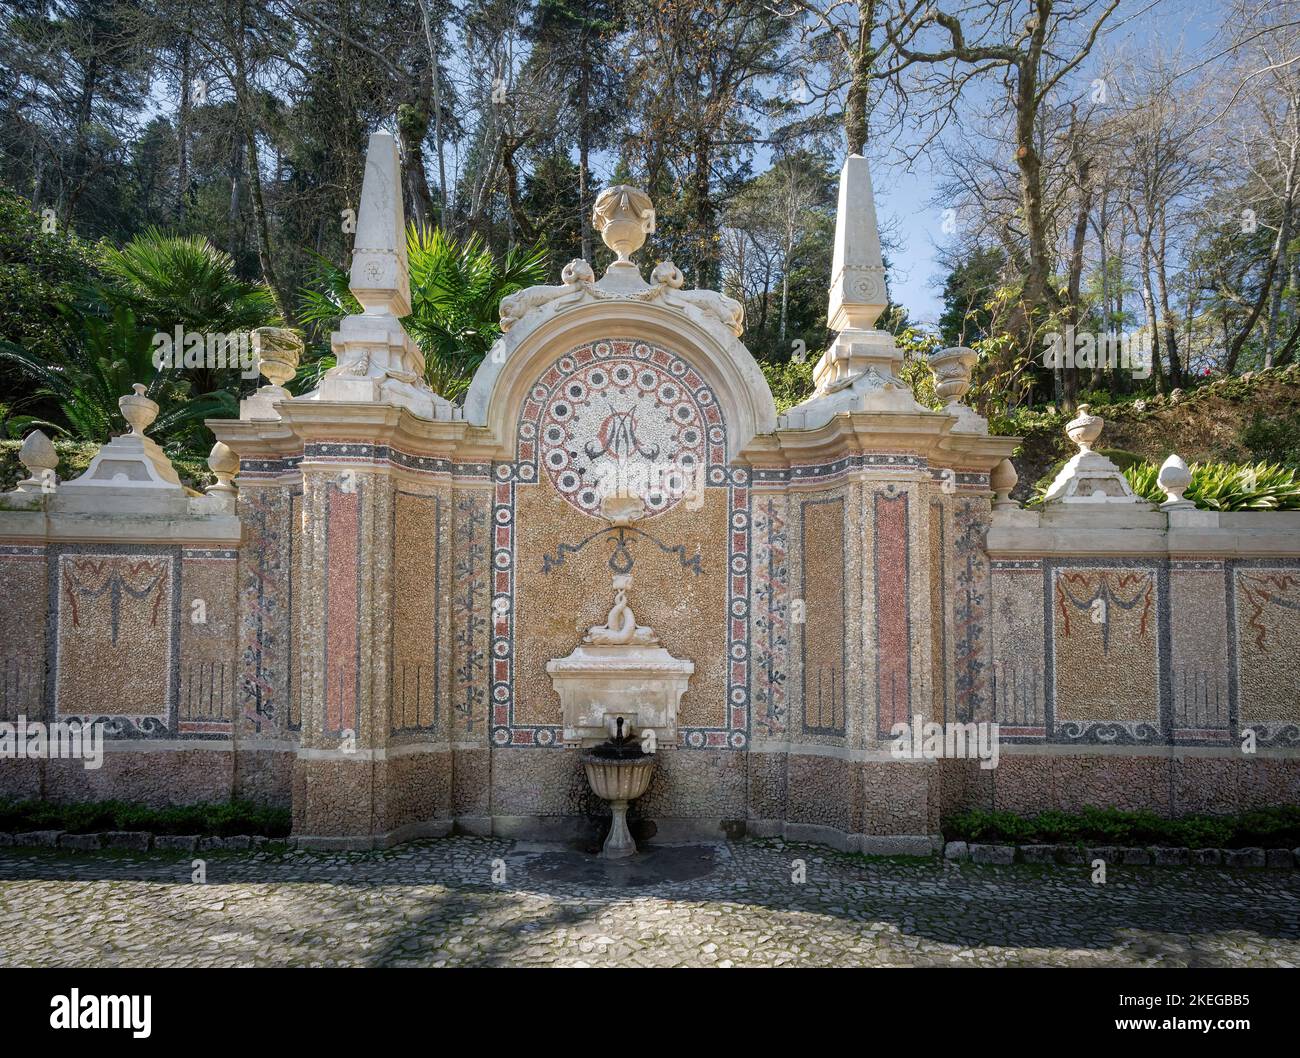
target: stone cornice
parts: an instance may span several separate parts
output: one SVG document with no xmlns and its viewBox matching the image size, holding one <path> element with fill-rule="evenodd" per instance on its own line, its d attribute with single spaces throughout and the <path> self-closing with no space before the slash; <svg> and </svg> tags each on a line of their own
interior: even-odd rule
<svg viewBox="0 0 1300 1058">
<path fill-rule="evenodd" d="M 965 470 L 988 472 L 1002 459 L 1009 457 L 1022 440 L 1016 437 L 1000 437 L 952 432 L 956 419 L 941 413 L 846 412 L 837 415 L 823 425 L 811 430 L 782 430 L 758 436 L 740 453 L 739 458 L 755 467 L 783 468 L 793 465 L 831 461 L 849 455 L 880 452 L 916 454 L 934 466 L 948 466 Z"/>
</svg>

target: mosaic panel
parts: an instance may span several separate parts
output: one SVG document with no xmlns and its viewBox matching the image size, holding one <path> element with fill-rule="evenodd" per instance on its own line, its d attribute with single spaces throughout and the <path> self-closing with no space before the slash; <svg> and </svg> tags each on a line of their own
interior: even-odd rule
<svg viewBox="0 0 1300 1058">
<path fill-rule="evenodd" d="M 16 720 L 20 715 L 35 720 L 44 718 L 45 636 L 48 590 L 45 550 L 43 546 L 4 545 L 0 550 L 0 581 L 4 586 L 4 603 L 0 611 L 0 720 Z"/>
<path fill-rule="evenodd" d="M 947 562 L 946 545 L 948 530 L 945 503 L 933 500 L 930 505 L 930 526 L 928 564 L 931 610 L 930 637 L 932 685 L 935 689 L 937 718 L 944 723 L 949 722 L 953 696 L 948 659 L 948 646 L 951 618 L 948 607 L 950 570 Z"/>
<path fill-rule="evenodd" d="M 452 703 L 454 729 L 458 737 L 468 739 L 482 738 L 486 730 L 489 689 L 489 661 L 492 611 L 489 597 L 493 575 L 490 565 L 489 500 L 484 493 L 467 491 L 457 496 L 453 537 L 452 590 L 450 602 L 454 632 L 452 664 L 454 688 Z"/>
<path fill-rule="evenodd" d="M 989 599 L 989 568 L 985 548 L 988 520 L 987 508 L 983 504 L 970 500 L 961 500 L 953 508 L 954 527 L 953 560 L 955 567 L 953 609 L 953 648 L 955 717 L 958 722 L 969 722 L 982 716 L 986 709 L 989 690 L 987 675 L 988 662 L 986 637 Z"/>
<path fill-rule="evenodd" d="M 442 720 L 443 696 L 441 654 L 443 593 L 441 575 L 443 506 L 439 497 L 398 490 L 394 507 L 394 550 L 397 566 L 393 605 L 393 657 L 390 728 L 391 732 L 435 730 Z"/>
<path fill-rule="evenodd" d="M 587 514 L 599 514 L 602 481 L 614 481 L 632 465 L 655 466 L 663 476 L 652 482 L 649 474 L 631 486 L 645 502 L 648 515 L 663 513 L 683 500 L 693 478 L 706 463 L 706 436 L 715 444 L 714 463 L 725 440 L 720 411 L 708 389 L 684 360 L 657 346 L 640 343 L 598 342 L 572 351 L 546 372 L 533 390 L 530 399 L 540 407 L 534 416 L 527 408 L 520 426 L 520 458 L 529 458 L 536 438 L 537 458 L 555 489 L 566 501 Z"/>
<path fill-rule="evenodd" d="M 235 603 L 235 582 L 238 552 L 232 550 L 186 548 L 182 551 L 180 646 L 181 670 L 179 676 L 178 733 L 228 738 L 234 715 L 238 676 L 233 646 L 236 641 L 238 619 Z"/>
<path fill-rule="evenodd" d="M 1049 583 L 1052 639 L 1053 734 L 1066 741 L 1154 741 L 1161 738 L 1159 613 L 1161 598 L 1156 567 L 1129 564 L 1117 568 L 1068 565 L 1053 569 Z"/>
<path fill-rule="evenodd" d="M 56 718 L 105 723 L 105 732 L 113 736 L 158 736 L 172 730 L 178 692 L 178 662 L 180 606 L 180 548 L 74 545 L 51 550 L 49 594 L 52 641 L 49 646 L 49 665 L 53 675 L 53 707 Z"/>
<path fill-rule="evenodd" d="M 1173 561 L 1170 566 L 1170 611 L 1172 720 L 1176 739 L 1223 739 L 1231 735 L 1231 720 L 1228 672 L 1227 613 L 1224 564 L 1220 561 Z"/>
<path fill-rule="evenodd" d="M 875 596 L 875 624 L 877 651 L 877 737 L 888 740 L 893 724 L 910 720 L 911 682 L 910 565 L 908 493 L 888 489 L 873 494 L 873 557 Z"/>
<path fill-rule="evenodd" d="M 244 725 L 256 735 L 300 729 L 294 668 L 296 664 L 293 608 L 295 545 L 302 516 L 300 487 L 256 486 L 249 484 L 241 486 L 238 503 L 243 532 L 239 558 L 239 622 L 240 670 L 238 675 L 237 704 Z"/>
<path fill-rule="evenodd" d="M 1236 631 L 1236 674 L 1239 722 L 1242 728 L 1252 727 L 1265 743 L 1291 745 L 1300 744 L 1300 652 L 1295 648 L 1300 639 L 1300 567 L 1244 563 L 1234 566 L 1232 584 Z"/>
<path fill-rule="evenodd" d="M 753 722 L 756 732 L 765 737 L 774 737 L 786 732 L 788 720 L 787 680 L 790 657 L 792 622 L 789 576 L 788 541 L 789 500 L 785 497 L 765 494 L 755 500 L 753 522 L 753 575 L 752 595 L 754 664 L 753 669 Z"/>
<path fill-rule="evenodd" d="M 330 483 L 326 500 L 325 643 L 324 704 L 323 732 L 326 736 L 339 737 L 346 731 L 357 732 L 360 704 L 359 675 L 361 671 L 360 591 L 362 528 L 361 485 L 355 484 L 347 490 Z"/>
<path fill-rule="evenodd" d="M 992 666 L 989 676 L 989 691 L 992 702 L 992 719 L 1000 724 L 1000 737 L 1014 739 L 1043 738 L 1046 734 L 1046 680 L 1044 621 L 1044 576 L 1042 560 L 996 560 L 990 563 Z"/>
<path fill-rule="evenodd" d="M 844 736 L 847 716 L 846 582 L 844 566 L 845 544 L 845 503 L 842 497 L 802 501 L 801 507 L 801 577 L 804 618 L 801 631 L 802 708 L 804 731 L 811 734 Z"/>
</svg>

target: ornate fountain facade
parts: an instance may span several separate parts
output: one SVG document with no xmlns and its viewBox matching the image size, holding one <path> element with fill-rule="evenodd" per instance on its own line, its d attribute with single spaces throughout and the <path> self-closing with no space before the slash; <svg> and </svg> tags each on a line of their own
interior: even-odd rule
<svg viewBox="0 0 1300 1058">
<path fill-rule="evenodd" d="M 1011 502 L 1013 438 L 996 437 L 962 400 L 971 358 L 955 349 L 934 358 L 945 409 L 921 407 L 897 376 L 903 355 L 874 324 L 886 301 L 867 162 L 850 157 L 842 176 L 829 318 L 838 335 L 816 364 L 814 397 L 779 417 L 760 368 L 741 341 L 741 306 L 715 291 L 687 290 L 671 261 L 644 272 L 633 258 L 655 226 L 651 201 L 634 188 L 611 187 L 597 201 L 595 222 L 618 257 L 599 280 L 588 261 L 570 262 L 559 285 L 524 289 L 501 303 L 502 334 L 458 407 L 427 389 L 421 356 L 399 323 L 409 305 L 395 145 L 381 134 L 372 138 L 351 281 L 365 312 L 345 319 L 333 343 L 339 362 L 314 393 L 289 399 L 284 342 L 264 360 L 269 381 L 234 420 L 213 421 L 222 484 L 201 498 L 164 479 L 138 441 L 114 440 L 81 482 L 53 483 L 39 442 L 28 453 L 34 476 L 0 510 L 4 716 L 104 722 L 110 739 L 102 770 L 60 760 L 0 761 L 0 794 L 74 799 L 109 796 L 162 803 L 236 796 L 293 805 L 294 831 L 305 844 L 363 847 L 452 831 L 563 838 L 597 826 L 605 808 L 583 779 L 582 752 L 618 719 L 656 732 L 654 779 L 633 811 L 653 839 L 779 833 L 867 851 L 928 851 L 946 813 L 976 805 L 1024 810 L 1112 803 L 1174 813 L 1294 801 L 1300 793 L 1300 521 L 1294 514 L 1218 514 L 1139 502 L 1092 449 L 1092 420 L 1077 424 L 1082 450 L 1041 513 Z M 915 722 L 999 724 L 1000 764 L 899 755 L 894 729 Z"/>
</svg>

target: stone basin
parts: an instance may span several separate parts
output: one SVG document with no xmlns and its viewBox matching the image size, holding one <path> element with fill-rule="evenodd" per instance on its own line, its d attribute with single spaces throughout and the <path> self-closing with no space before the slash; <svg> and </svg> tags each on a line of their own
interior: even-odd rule
<svg viewBox="0 0 1300 1058">
<path fill-rule="evenodd" d="M 596 795 L 610 803 L 612 814 L 611 826 L 600 855 L 609 860 L 632 856 L 638 849 L 627 827 L 626 814 L 629 802 L 643 795 L 648 788 L 653 773 L 655 757 L 648 755 L 620 759 L 600 756 L 590 752 L 583 755 L 582 761 L 588 782 Z"/>
</svg>

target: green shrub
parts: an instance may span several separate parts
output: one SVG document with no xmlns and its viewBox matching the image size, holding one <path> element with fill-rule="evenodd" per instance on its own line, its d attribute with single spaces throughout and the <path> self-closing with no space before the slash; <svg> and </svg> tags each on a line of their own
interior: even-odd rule
<svg viewBox="0 0 1300 1058">
<path fill-rule="evenodd" d="M 1270 417 L 1257 411 L 1241 433 L 1241 445 L 1259 462 L 1274 463 L 1293 468 L 1300 468 L 1300 412 Z"/>
<path fill-rule="evenodd" d="M 815 361 L 810 356 L 801 363 L 792 359 L 779 363 L 764 361 L 760 362 L 760 366 L 769 384 L 778 412 L 783 412 L 807 399 L 813 392 L 812 372 Z"/>
<path fill-rule="evenodd" d="M 1300 510 L 1300 471 L 1274 464 L 1195 463 L 1190 466 L 1192 481 L 1184 496 L 1200 509 L 1223 511 L 1254 510 Z M 1101 449 L 1122 471 L 1136 495 L 1157 505 L 1168 499 L 1158 483 L 1159 466 L 1142 460 L 1132 453 L 1117 449 Z M 1035 483 L 1033 495 L 1026 505 L 1030 507 L 1041 507 L 1048 488 L 1064 464 L 1061 460 Z"/>
<path fill-rule="evenodd" d="M 1290 805 L 1252 810 L 1238 815 L 1190 815 L 1168 820 L 1151 812 L 1084 806 L 1078 814 L 1049 810 L 1028 818 L 1010 812 L 975 809 L 952 816 L 943 826 L 944 839 L 997 844 L 1081 844 L 1192 847 L 1294 847 L 1300 843 L 1300 806 Z"/>
<path fill-rule="evenodd" d="M 158 834 L 193 834 L 209 836 L 260 835 L 270 837 L 286 837 L 290 831 L 290 812 L 286 809 L 256 805 L 250 802 L 201 803 L 160 808 L 115 800 L 64 804 L 33 800 L 0 799 L 0 831 L 61 830 L 76 833 L 107 831 L 146 831 Z"/>
</svg>

